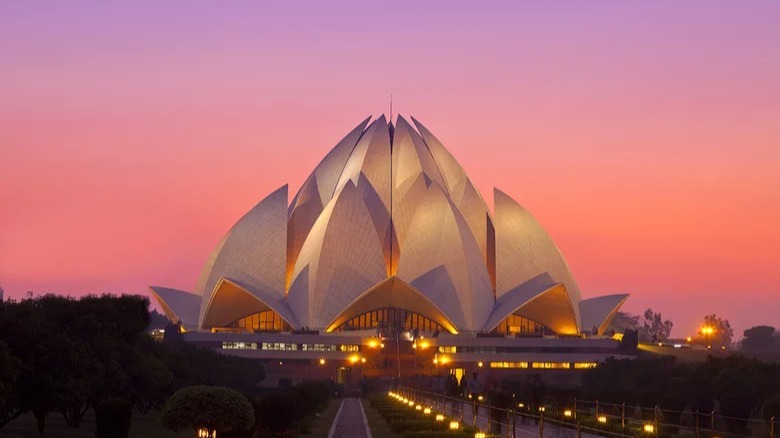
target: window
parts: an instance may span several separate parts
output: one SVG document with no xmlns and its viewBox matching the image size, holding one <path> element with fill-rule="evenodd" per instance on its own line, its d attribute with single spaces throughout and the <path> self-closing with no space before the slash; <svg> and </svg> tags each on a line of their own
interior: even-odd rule
<svg viewBox="0 0 780 438">
<path fill-rule="evenodd" d="M 489 365 L 490 368 L 506 368 L 510 369 L 521 368 L 528 368 L 528 362 L 490 362 Z"/>
<path fill-rule="evenodd" d="M 378 329 L 394 329 L 402 331 L 408 331 L 416 328 L 421 332 L 447 332 L 441 326 L 434 321 L 422 315 L 402 309 L 389 307 L 390 308 L 375 309 L 354 317 L 336 329 L 336 331 Z"/>
<path fill-rule="evenodd" d="M 294 351 L 298 350 L 298 345 L 293 343 L 272 343 L 264 342 L 260 345 L 262 350 L 280 351 Z"/>
<path fill-rule="evenodd" d="M 544 326 L 530 319 L 515 315 L 510 315 L 500 323 L 493 332 L 506 335 L 530 335 L 534 334 L 539 335 L 543 334 L 544 330 Z"/>
<path fill-rule="evenodd" d="M 337 345 L 327 344 L 302 344 L 301 346 L 303 351 L 337 351 Z"/>
<path fill-rule="evenodd" d="M 570 369 L 571 364 L 567 362 L 535 362 L 532 364 L 532 368 L 539 369 Z"/>
<path fill-rule="evenodd" d="M 238 320 L 229 325 L 230 327 L 239 329 L 243 331 L 256 332 L 269 332 L 288 331 L 292 328 L 280 317 L 280 315 L 272 310 L 264 311 L 249 315 Z"/>
<path fill-rule="evenodd" d="M 250 350 L 257 350 L 257 343 L 253 342 L 222 342 L 222 349 Z"/>
<path fill-rule="evenodd" d="M 594 362 L 575 362 L 574 365 L 574 369 L 588 369 L 595 368 L 598 364 Z"/>
</svg>

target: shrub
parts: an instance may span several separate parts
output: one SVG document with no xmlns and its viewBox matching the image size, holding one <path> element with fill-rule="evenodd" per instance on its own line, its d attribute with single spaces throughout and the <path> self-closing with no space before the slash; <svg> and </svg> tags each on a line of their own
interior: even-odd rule
<svg viewBox="0 0 780 438">
<path fill-rule="evenodd" d="M 97 438 L 127 438 L 131 423 L 132 407 L 129 401 L 121 398 L 107 398 L 100 403 L 96 409 L 96 434 Z"/>
<path fill-rule="evenodd" d="M 247 430 L 251 429 L 254 423 L 254 409 L 247 399 L 235 390 L 223 387 L 199 386 L 191 386 L 180 389 L 168 399 L 163 407 L 161 420 L 164 427 L 176 431 L 187 429 L 194 429 L 205 428 L 211 431 L 217 431 L 219 435 L 226 432 Z"/>
<path fill-rule="evenodd" d="M 289 430 L 299 418 L 298 413 L 300 409 L 298 402 L 291 394 L 285 391 L 277 391 L 266 395 L 259 399 L 258 404 L 259 415 L 258 424 L 262 428 L 275 433 L 279 433 Z"/>
</svg>

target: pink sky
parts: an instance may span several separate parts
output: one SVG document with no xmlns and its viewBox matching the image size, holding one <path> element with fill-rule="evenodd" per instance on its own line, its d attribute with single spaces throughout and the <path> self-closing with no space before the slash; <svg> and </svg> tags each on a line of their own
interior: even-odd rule
<svg viewBox="0 0 780 438">
<path fill-rule="evenodd" d="M 210 251 L 236 219 L 274 189 L 288 182 L 293 193 L 325 153 L 366 115 L 386 113 L 391 92 L 395 111 L 421 119 L 452 151 L 492 205 L 492 186 L 498 186 L 528 208 L 544 225 L 564 252 L 585 296 L 622 292 L 632 293 L 625 309 L 638 313 L 650 305 L 675 322 L 675 335 L 692 334 L 706 313 L 715 312 L 731 320 L 737 334 L 755 324 L 780 324 L 780 2 L 551 2 L 459 3 L 281 2 L 136 2 L 24 2 L 0 2 L 0 284 L 11 297 L 21 298 L 27 290 L 76 294 L 107 292 L 145 294 L 148 283 L 191 290 Z"/>
</svg>

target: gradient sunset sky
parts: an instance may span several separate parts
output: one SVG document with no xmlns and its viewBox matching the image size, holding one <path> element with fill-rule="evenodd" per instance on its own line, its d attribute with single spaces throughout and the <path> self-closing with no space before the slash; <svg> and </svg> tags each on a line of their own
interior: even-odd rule
<svg viewBox="0 0 780 438">
<path fill-rule="evenodd" d="M 0 284 L 9 298 L 22 298 L 27 290 L 78 295 L 107 292 L 146 294 L 149 283 L 191 290 L 208 255 L 226 230 L 261 198 L 288 182 L 292 193 L 330 148 L 366 116 L 387 113 L 392 92 L 395 112 L 415 116 L 438 136 L 465 168 L 491 207 L 494 185 L 514 197 L 537 217 L 564 253 L 585 297 L 620 292 L 632 293 L 624 309 L 638 314 L 649 305 L 674 321 L 676 336 L 692 334 L 708 312 L 730 318 L 738 338 L 745 328 L 762 323 L 780 327 L 780 1 L 676 1 L 394 2 L 36 1 L 0 1 Z"/>
</svg>

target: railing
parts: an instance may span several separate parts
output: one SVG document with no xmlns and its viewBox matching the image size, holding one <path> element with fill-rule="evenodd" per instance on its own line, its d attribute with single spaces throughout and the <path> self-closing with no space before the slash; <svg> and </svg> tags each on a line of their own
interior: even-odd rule
<svg viewBox="0 0 780 438">
<path fill-rule="evenodd" d="M 542 410 L 534 412 L 524 408 L 499 408 L 491 405 L 484 400 L 479 400 L 450 397 L 444 395 L 408 387 L 400 387 L 394 392 L 419 404 L 430 406 L 433 410 L 461 423 L 469 425 L 489 434 L 510 438 L 537 436 L 570 437 L 575 438 L 599 436 L 613 438 L 628 438 L 634 435 L 604 428 L 597 428 L 587 423 L 580 422 L 575 419 L 569 421 L 563 420 Z"/>
<path fill-rule="evenodd" d="M 533 406 L 519 401 L 511 408 L 500 408 L 490 405 L 486 398 L 482 400 L 454 397 L 409 387 L 399 387 L 396 392 L 417 403 L 423 403 L 440 413 L 486 432 L 512 438 L 534 436 L 577 437 L 598 436 L 615 438 L 636 437 L 654 438 L 660 436 L 689 436 L 693 438 L 744 438 L 749 437 L 776 438 L 776 431 L 780 431 L 780 423 L 773 417 L 768 421 L 723 416 L 715 413 L 686 412 L 662 409 L 658 406 L 651 408 L 578 399 L 571 400 L 562 405 L 556 402 Z M 728 431 L 729 422 L 745 422 L 744 432 Z"/>
</svg>

